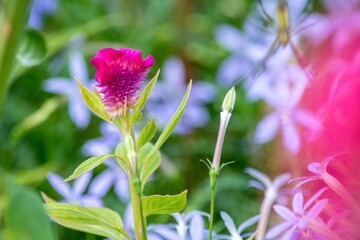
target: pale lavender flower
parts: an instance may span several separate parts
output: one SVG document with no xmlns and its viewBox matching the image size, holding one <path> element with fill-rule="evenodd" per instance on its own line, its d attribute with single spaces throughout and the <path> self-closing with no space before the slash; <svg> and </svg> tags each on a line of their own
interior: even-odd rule
<svg viewBox="0 0 360 240">
<path fill-rule="evenodd" d="M 60 77 L 56 77 L 48 79 L 44 83 L 44 89 L 49 92 L 57 94 L 66 95 L 69 99 L 69 113 L 70 117 L 78 128 L 83 129 L 87 127 L 90 121 L 90 112 L 83 100 L 80 94 L 80 92 L 75 80 L 73 79 L 74 77 L 78 79 L 86 86 L 91 86 L 91 80 L 89 80 L 86 63 L 82 55 L 78 52 L 75 52 L 70 55 L 69 64 L 69 68 L 70 78 Z"/>
<path fill-rule="evenodd" d="M 259 62 L 263 60 L 270 45 L 273 40 L 270 35 L 259 32 L 255 34 L 250 34 L 250 31 L 241 32 L 239 29 L 227 24 L 222 24 L 217 27 L 215 31 L 215 39 L 225 48 L 230 52 L 230 56 L 222 62 L 218 70 L 217 79 L 225 85 L 229 86 L 233 85 L 236 81 L 243 80 L 249 80 L 245 78 L 251 78 L 251 69 Z"/>
<path fill-rule="evenodd" d="M 114 159 L 110 159 L 104 162 L 107 167 L 108 168 L 94 178 L 90 187 L 89 192 L 97 196 L 104 197 L 109 191 L 113 185 L 115 193 L 122 202 L 128 202 L 129 200 L 128 179 L 126 174 L 119 165 Z"/>
<path fill-rule="evenodd" d="M 167 124 L 176 110 L 186 91 L 187 84 L 186 83 L 184 66 L 180 58 L 174 57 L 170 57 L 164 64 L 162 71 L 163 80 L 158 81 L 154 88 L 146 107 L 148 114 L 155 117 L 157 126 L 164 128 Z M 210 117 L 208 111 L 204 105 L 213 101 L 214 101 L 216 94 L 216 90 L 214 86 L 208 83 L 199 81 L 194 81 L 191 92 L 183 117 L 176 128 L 174 132 L 180 134 L 185 134 L 191 132 L 193 128 L 201 127 L 207 123 Z"/>
<path fill-rule="evenodd" d="M 274 206 L 274 210 L 286 221 L 274 227 L 267 233 L 266 238 L 274 239 L 274 238 L 282 240 L 299 239 L 304 239 L 301 237 L 307 237 L 307 239 L 329 239 L 324 237 L 327 236 L 328 232 L 324 233 L 322 228 L 318 228 L 313 226 L 323 226 L 324 224 L 319 216 L 329 201 L 326 199 L 316 201 L 319 197 L 326 189 L 322 189 L 312 197 L 304 204 L 304 195 L 300 192 L 296 193 L 293 199 L 292 210 L 289 209 L 283 206 L 278 205 Z M 284 234 L 280 238 L 278 237 L 280 234 Z"/>
<path fill-rule="evenodd" d="M 83 154 L 87 156 L 93 156 L 111 153 L 120 142 L 123 139 L 118 128 L 113 124 L 111 124 L 107 122 L 102 122 L 100 125 L 100 129 L 102 136 L 94 139 L 89 140 L 83 145 L 82 150 Z"/>
<path fill-rule="evenodd" d="M 155 224 L 149 225 L 149 229 L 152 233 L 157 234 L 161 237 L 161 239 L 167 240 L 171 240 L 175 239 L 180 240 L 201 240 L 208 239 L 209 231 L 205 228 L 205 224 L 203 218 L 204 217 L 210 218 L 208 214 L 200 211 L 195 210 L 186 214 L 186 215 L 178 213 L 172 214 L 178 224 Z"/>
<path fill-rule="evenodd" d="M 252 235 L 254 233 L 243 233 L 244 230 L 249 227 L 253 225 L 257 222 L 259 221 L 259 215 L 250 218 L 241 224 L 237 227 L 236 227 L 234 222 L 232 218 L 225 212 L 220 212 L 221 217 L 223 220 L 228 231 L 229 231 L 230 235 L 219 235 L 215 238 L 225 240 L 225 239 L 232 240 L 242 240 Z"/>
<path fill-rule="evenodd" d="M 85 206 L 100 207 L 104 205 L 100 197 L 91 193 L 85 194 L 86 187 L 87 188 L 92 176 L 92 172 L 87 172 L 89 173 L 84 174 L 76 179 L 71 187 L 69 183 L 63 181 L 65 180 L 58 175 L 54 173 L 48 173 L 47 178 L 52 187 L 61 195 L 64 199 L 59 202 L 72 203 L 77 204 Z"/>
<path fill-rule="evenodd" d="M 291 64 L 285 68 L 281 63 L 286 64 L 286 61 L 280 61 L 276 63 L 275 60 L 268 63 L 270 67 L 257 81 L 249 92 L 249 98 L 253 100 L 262 99 L 275 110 L 260 121 L 255 130 L 255 142 L 261 144 L 272 140 L 280 129 L 282 129 L 282 139 L 286 148 L 293 153 L 297 153 L 299 151 L 301 144 L 300 134 L 296 125 L 299 124 L 315 132 L 319 131 L 321 128 L 321 124 L 314 114 L 309 111 L 297 106 L 302 96 L 308 81 L 304 72 L 299 66 Z M 280 54 L 285 54 L 286 57 L 285 51 Z"/>
<path fill-rule="evenodd" d="M 36 29 L 42 29 L 43 27 L 43 18 L 50 15 L 54 14 L 57 10 L 59 5 L 58 0 L 34 0 L 32 4 L 32 5 L 28 22 L 29 26 Z"/>
<path fill-rule="evenodd" d="M 257 235 L 257 239 L 264 239 L 265 234 L 267 227 L 269 216 L 273 203 L 284 193 L 280 192 L 284 190 L 280 189 L 288 182 L 290 178 L 290 174 L 286 173 L 282 174 L 277 177 L 272 181 L 269 177 L 262 173 L 256 170 L 251 168 L 247 168 L 246 171 L 249 175 L 256 179 L 257 181 L 253 180 L 249 183 L 253 186 L 263 191 L 264 191 L 265 195 L 264 199 L 261 205 L 260 212 L 260 219 L 256 229 Z"/>
<path fill-rule="evenodd" d="M 226 85 L 230 85 L 241 80 L 246 80 L 245 84 L 249 87 L 260 74 L 259 72 L 266 66 L 262 66 L 267 58 L 272 58 L 279 46 L 279 44 L 272 46 L 276 40 L 278 30 L 276 21 L 277 7 L 277 1 L 262 1 L 267 17 L 258 3 L 255 10 L 250 14 L 244 25 L 244 30 L 241 31 L 233 26 L 224 24 L 218 26 L 215 32 L 215 39 L 231 53 L 229 57 L 223 61 L 219 68 L 217 78 Z M 308 0 L 294 0 L 288 2 L 289 9 L 290 27 L 289 31 L 293 34 L 305 25 L 301 16 Z M 262 17 L 268 20 L 267 15 L 274 22 L 264 29 Z M 292 36 L 291 41 L 295 44 L 297 39 Z M 278 50 L 282 51 L 283 49 Z"/>
</svg>

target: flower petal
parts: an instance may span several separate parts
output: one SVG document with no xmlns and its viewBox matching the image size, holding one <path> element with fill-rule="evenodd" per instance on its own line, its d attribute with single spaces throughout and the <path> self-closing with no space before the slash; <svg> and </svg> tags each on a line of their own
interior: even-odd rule
<svg viewBox="0 0 360 240">
<path fill-rule="evenodd" d="M 295 214 L 300 214 L 300 216 L 303 212 L 303 209 L 304 197 L 302 193 L 300 192 L 298 192 L 298 194 L 297 192 L 293 198 L 293 210 Z"/>
<path fill-rule="evenodd" d="M 89 188 L 89 193 L 100 197 L 104 197 L 107 194 L 114 182 L 115 177 L 114 175 L 114 171 L 110 169 L 107 169 L 100 174 L 95 177 L 92 182 Z"/>
<path fill-rule="evenodd" d="M 196 214 L 192 219 L 190 222 L 189 227 L 190 238 L 193 240 L 203 240 L 204 236 L 203 237 L 204 227 L 204 222 L 201 216 L 202 215 Z"/>
<path fill-rule="evenodd" d="M 298 131 L 293 123 L 289 122 L 290 123 L 283 124 L 283 128 L 282 135 L 283 142 L 286 148 L 291 152 L 295 154 L 300 150 L 300 137 Z"/>
<path fill-rule="evenodd" d="M 82 56 L 80 52 L 76 51 L 70 55 L 69 71 L 71 75 L 71 78 L 76 78 L 80 80 L 81 81 L 86 81 L 89 79 L 87 69 L 86 63 L 83 56 Z"/>
<path fill-rule="evenodd" d="M 77 199 L 81 197 L 81 196 L 84 192 L 88 185 L 91 179 L 92 175 L 92 171 L 88 172 L 79 177 L 74 181 L 73 190 L 72 192 L 74 197 L 75 198 Z"/>
<path fill-rule="evenodd" d="M 58 78 L 51 78 L 45 81 L 44 82 L 43 87 L 45 90 L 45 91 L 58 94 L 62 94 L 66 95 L 71 94 L 74 90 L 75 86 L 74 85 L 69 79 L 60 77 L 56 77 Z"/>
<path fill-rule="evenodd" d="M 260 215 L 256 215 L 256 216 L 250 218 L 245 221 L 241 224 L 239 226 L 237 229 L 238 234 L 240 234 L 247 228 L 253 225 L 257 222 L 259 221 L 260 217 Z"/>
<path fill-rule="evenodd" d="M 279 129 L 280 125 L 280 118 L 276 112 L 269 114 L 259 122 L 256 128 L 255 133 L 255 137 L 254 135 L 255 142 L 261 144 L 269 141 L 273 139 Z"/>
<path fill-rule="evenodd" d="M 290 222 L 284 222 L 282 223 L 281 223 L 275 226 L 268 231 L 266 235 L 266 239 L 271 239 L 277 236 L 292 226 L 292 223 Z"/>
<path fill-rule="evenodd" d="M 302 109 L 295 109 L 297 110 L 293 111 L 293 119 L 309 129 L 314 131 L 318 131 L 321 130 L 322 126 L 322 125 L 320 121 L 314 114 L 309 111 Z"/>
<path fill-rule="evenodd" d="M 70 97 L 69 108 L 69 114 L 71 118 L 75 124 L 78 128 L 83 129 L 87 127 L 90 121 L 90 113 L 87 107 L 84 103 L 80 97 L 72 97 L 71 99 Z"/>
<path fill-rule="evenodd" d="M 239 235 L 236 228 L 235 224 L 233 220 L 226 212 L 222 211 L 220 213 L 221 217 L 223 220 L 226 227 L 230 233 L 233 238 L 235 237 L 233 236 L 237 236 Z"/>
<path fill-rule="evenodd" d="M 55 190 L 59 193 L 67 200 L 71 199 L 71 189 L 69 184 L 65 182 L 64 183 L 64 179 L 58 175 L 54 173 L 48 173 L 47 176 L 47 178 L 49 182 Z"/>
<path fill-rule="evenodd" d="M 297 218 L 296 217 L 293 212 L 289 209 L 283 206 L 277 205 L 276 205 L 273 207 L 276 212 L 279 215 L 283 218 L 287 220 L 288 221 L 293 221 Z"/>
</svg>

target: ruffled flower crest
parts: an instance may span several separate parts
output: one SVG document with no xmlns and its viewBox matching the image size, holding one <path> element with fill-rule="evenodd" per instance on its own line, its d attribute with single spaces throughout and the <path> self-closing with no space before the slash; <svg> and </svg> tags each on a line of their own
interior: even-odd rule
<svg viewBox="0 0 360 240">
<path fill-rule="evenodd" d="M 150 55 L 143 60 L 141 56 L 141 52 L 137 50 L 128 48 L 121 48 L 117 50 L 110 48 L 106 48 L 99 51 L 94 58 L 90 59 L 90 63 L 96 67 L 95 80 L 98 82 L 99 92 L 103 94 L 102 101 L 107 108 L 107 112 L 111 112 L 111 118 L 115 118 L 117 115 L 122 116 L 125 111 L 136 103 L 138 98 L 138 92 L 141 87 L 141 83 L 146 79 L 149 69 L 154 63 L 154 58 Z"/>
</svg>

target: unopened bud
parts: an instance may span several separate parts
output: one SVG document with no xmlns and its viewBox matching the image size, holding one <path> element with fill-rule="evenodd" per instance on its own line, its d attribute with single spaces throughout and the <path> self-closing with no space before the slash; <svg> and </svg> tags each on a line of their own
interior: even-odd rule
<svg viewBox="0 0 360 240">
<path fill-rule="evenodd" d="M 135 151 L 135 146 L 133 138 L 129 135 L 126 135 L 125 138 L 125 143 L 127 155 L 128 159 L 129 159 L 132 171 L 134 174 L 136 171 L 138 162 L 137 157 L 137 155 Z"/>
<path fill-rule="evenodd" d="M 223 101 L 222 107 L 222 111 L 225 111 L 231 113 L 233 109 L 235 104 L 236 96 L 235 88 L 233 86 L 227 93 Z"/>
</svg>

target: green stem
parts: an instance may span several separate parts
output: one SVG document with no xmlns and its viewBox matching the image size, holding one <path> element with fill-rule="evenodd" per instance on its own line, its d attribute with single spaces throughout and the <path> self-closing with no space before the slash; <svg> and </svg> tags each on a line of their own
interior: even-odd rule
<svg viewBox="0 0 360 240">
<path fill-rule="evenodd" d="M 0 31 L 2 35 L 0 39 L 0 113 L 2 110 L 2 106 L 4 102 L 5 97 L 8 86 L 9 78 L 14 64 L 17 46 L 21 36 L 22 31 L 27 19 L 30 0 L 13 0 L 9 1 L 5 1 L 1 2 L 0 19 Z"/>
<path fill-rule="evenodd" d="M 210 207 L 210 218 L 209 235 L 209 240 L 212 240 L 213 227 L 214 217 L 214 213 L 215 197 L 215 193 L 216 181 L 218 173 L 214 168 L 212 168 L 209 173 L 210 179 L 210 188 L 211 192 Z"/>
<path fill-rule="evenodd" d="M 136 177 L 134 178 L 133 174 L 129 174 L 129 184 L 133 214 L 134 218 L 134 228 L 136 239 L 137 240 L 147 240 L 146 224 L 145 219 L 142 212 L 141 193 L 138 192 L 138 184 L 140 184 Z"/>
</svg>

